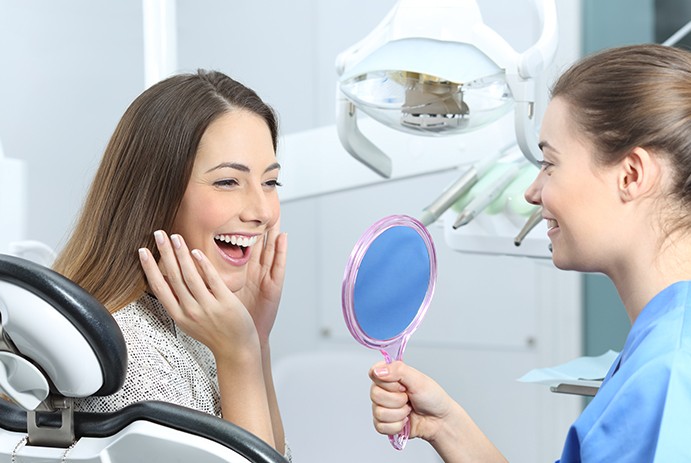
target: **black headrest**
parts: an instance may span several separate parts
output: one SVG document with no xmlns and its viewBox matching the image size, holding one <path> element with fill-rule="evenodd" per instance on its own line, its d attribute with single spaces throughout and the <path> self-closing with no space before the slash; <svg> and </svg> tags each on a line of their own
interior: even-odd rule
<svg viewBox="0 0 691 463">
<path fill-rule="evenodd" d="M 0 254 L 0 280 L 22 288 L 41 299 L 51 306 L 73 325 L 92 350 L 99 363 L 103 380 L 102 385 L 93 395 L 109 395 L 119 390 L 124 383 L 127 365 L 127 353 L 125 341 L 117 323 L 104 306 L 89 293 L 72 281 L 53 270 L 28 260 L 12 256 Z M 8 310 L 25 310 L 21 306 Z M 36 319 L 37 324 L 43 321 Z M 13 333 L 7 333 L 11 338 Z M 39 365 L 45 370 L 45 365 Z M 60 336 L 59 332 L 54 336 Z"/>
</svg>

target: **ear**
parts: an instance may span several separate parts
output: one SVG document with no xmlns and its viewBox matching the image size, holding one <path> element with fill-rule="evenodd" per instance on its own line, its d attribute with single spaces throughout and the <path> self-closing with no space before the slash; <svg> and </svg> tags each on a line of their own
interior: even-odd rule
<svg viewBox="0 0 691 463">
<path fill-rule="evenodd" d="M 646 149 L 640 147 L 636 147 L 629 152 L 620 163 L 620 167 L 618 175 L 618 188 L 620 196 L 623 201 L 631 201 L 645 196 L 652 191 L 658 185 L 661 174 L 661 168 L 659 159 Z"/>
</svg>

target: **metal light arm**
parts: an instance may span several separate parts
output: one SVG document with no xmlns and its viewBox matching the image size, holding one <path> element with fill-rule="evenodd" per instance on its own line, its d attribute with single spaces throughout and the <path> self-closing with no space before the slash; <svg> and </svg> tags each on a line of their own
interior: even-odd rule
<svg viewBox="0 0 691 463">
<path fill-rule="evenodd" d="M 523 79 L 533 78 L 539 75 L 553 60 L 555 56 L 558 42 L 557 31 L 557 17 L 555 4 L 553 0 L 535 0 L 535 5 L 539 20 L 541 29 L 541 34 L 537 42 L 530 48 L 520 55 L 518 63 L 518 73 Z"/>
<path fill-rule="evenodd" d="M 360 130 L 357 124 L 357 109 L 354 103 L 347 99 L 340 90 L 337 90 L 338 94 L 336 108 L 337 113 L 336 120 L 337 129 L 339 138 L 344 148 L 355 158 L 383 177 L 390 178 L 392 174 L 392 162 L 390 157 L 388 156 L 365 136 Z"/>
</svg>

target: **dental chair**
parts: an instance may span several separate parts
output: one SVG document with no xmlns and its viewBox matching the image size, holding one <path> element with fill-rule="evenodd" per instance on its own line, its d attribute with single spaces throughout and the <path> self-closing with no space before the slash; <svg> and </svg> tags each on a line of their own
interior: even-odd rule
<svg viewBox="0 0 691 463">
<path fill-rule="evenodd" d="M 76 284 L 48 268 L 21 258 L 0 254 L 0 394 L 5 397 L 0 398 L 0 463 L 20 463 L 80 462 L 84 463 L 189 462 L 200 463 L 237 462 L 285 463 L 285 459 L 274 449 L 256 436 L 229 422 L 205 413 L 169 403 L 154 401 L 138 402 L 113 413 L 90 413 L 73 411 L 73 400 L 80 397 L 109 395 L 120 389 L 124 381 L 127 363 L 127 354 L 124 339 L 116 322 L 98 301 Z"/>
</svg>

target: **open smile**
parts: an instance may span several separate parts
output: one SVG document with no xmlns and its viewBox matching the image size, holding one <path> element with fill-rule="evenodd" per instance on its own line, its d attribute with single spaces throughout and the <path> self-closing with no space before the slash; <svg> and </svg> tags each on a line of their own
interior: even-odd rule
<svg viewBox="0 0 691 463">
<path fill-rule="evenodd" d="M 250 257 L 252 246 L 257 242 L 259 235 L 248 236 L 244 235 L 228 234 L 219 234 L 214 236 L 214 240 L 223 258 L 232 265 L 239 266 L 246 264 Z"/>
</svg>

